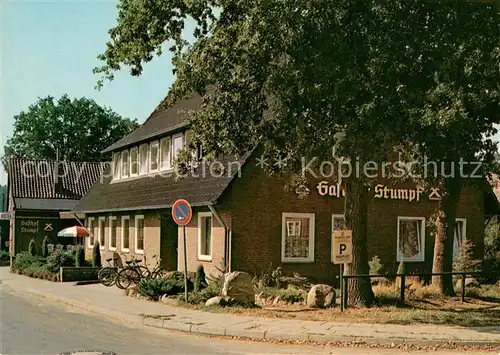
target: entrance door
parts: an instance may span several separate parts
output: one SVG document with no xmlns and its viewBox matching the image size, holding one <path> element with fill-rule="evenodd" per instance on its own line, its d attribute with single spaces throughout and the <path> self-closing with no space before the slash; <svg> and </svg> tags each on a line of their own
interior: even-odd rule
<svg viewBox="0 0 500 355">
<path fill-rule="evenodd" d="M 161 217 L 161 239 L 160 244 L 161 246 L 160 251 L 161 263 L 161 267 L 170 270 L 177 270 L 177 257 L 178 227 L 169 215 L 165 216 L 165 215 Z"/>
</svg>

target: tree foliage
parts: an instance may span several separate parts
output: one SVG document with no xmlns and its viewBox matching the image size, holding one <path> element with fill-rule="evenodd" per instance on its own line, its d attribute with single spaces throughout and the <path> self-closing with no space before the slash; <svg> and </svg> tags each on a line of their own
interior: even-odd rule
<svg viewBox="0 0 500 355">
<path fill-rule="evenodd" d="M 191 2 L 181 0 L 139 1 L 121 0 L 119 4 L 118 23 L 111 31 L 106 51 L 99 57 L 105 64 L 94 71 L 109 79 L 123 66 L 129 66 L 132 75 L 141 75 L 144 64 L 161 53 L 165 44 L 173 44 L 175 74 L 177 79 L 170 92 L 167 105 L 194 91 L 203 95 L 203 104 L 189 119 L 196 140 L 214 157 L 229 153 L 243 154 L 261 143 L 265 157 L 286 159 L 285 170 L 296 171 L 302 166 L 302 157 L 331 158 L 332 146 L 341 157 L 361 163 L 385 161 L 398 144 L 417 153 L 452 159 L 452 148 L 458 139 L 461 152 L 469 156 L 484 148 L 482 136 L 493 134 L 494 108 L 499 106 L 499 13 L 496 4 L 469 1 L 425 2 L 414 0 L 392 0 L 384 2 L 369 0 L 302 0 L 242 1 L 210 0 Z M 365 274 L 369 272 L 366 233 L 367 192 L 372 181 L 362 174 L 346 179 L 346 223 L 353 231 L 354 260 L 348 272 Z M 350 303 L 370 304 L 374 299 L 368 281 L 354 279 L 350 284 Z M 188 44 L 183 40 L 183 30 L 187 22 L 195 19 L 194 43 Z"/>
<path fill-rule="evenodd" d="M 92 254 L 92 267 L 100 267 L 102 266 L 100 249 L 100 245 L 98 241 L 96 241 L 93 247 Z"/>
<path fill-rule="evenodd" d="M 100 161 L 104 158 L 101 151 L 127 134 L 137 127 L 136 121 L 124 118 L 109 108 L 100 106 L 93 100 L 85 98 L 71 99 L 66 94 L 58 99 L 50 96 L 40 99 L 14 117 L 14 134 L 7 142 L 4 148 L 5 154 L 1 160 L 5 165 L 9 156 L 18 156 L 30 159 L 55 159 L 57 150 L 61 159 L 80 161 Z"/>
</svg>

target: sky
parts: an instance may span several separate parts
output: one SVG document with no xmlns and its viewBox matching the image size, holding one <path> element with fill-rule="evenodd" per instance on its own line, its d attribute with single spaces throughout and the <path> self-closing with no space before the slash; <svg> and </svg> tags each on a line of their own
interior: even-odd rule
<svg viewBox="0 0 500 355">
<path fill-rule="evenodd" d="M 66 93 L 72 98 L 83 97 L 94 99 L 98 104 L 109 107 L 125 117 L 135 118 L 142 123 L 165 96 L 174 79 L 172 74 L 171 57 L 167 53 L 147 64 L 141 77 L 133 77 L 126 71 L 119 72 L 113 82 L 105 82 L 104 88 L 97 92 L 94 87 L 99 77 L 92 73 L 92 69 L 100 64 L 97 55 L 103 52 L 108 38 L 108 30 L 116 24 L 117 11 L 115 1 L 80 1 L 76 0 L 54 1 L 35 0 L 31 1 L 10 1 L 0 0 L 0 155 L 3 155 L 3 147 L 12 133 L 14 116 L 37 101 L 39 97 L 53 96 L 57 98 Z M 0 184 L 6 184 L 7 178 L 0 163 Z"/>
</svg>

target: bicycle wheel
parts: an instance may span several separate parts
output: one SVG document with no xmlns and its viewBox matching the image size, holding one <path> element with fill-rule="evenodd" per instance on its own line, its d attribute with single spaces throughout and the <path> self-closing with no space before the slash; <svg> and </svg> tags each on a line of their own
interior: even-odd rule
<svg viewBox="0 0 500 355">
<path fill-rule="evenodd" d="M 121 270 L 118 274 L 116 278 L 116 283 L 117 287 L 121 289 L 125 289 L 129 287 L 133 284 L 137 284 L 139 282 L 140 278 L 138 271 L 132 268 L 126 268 Z"/>
<path fill-rule="evenodd" d="M 98 274 L 98 278 L 101 283 L 105 286 L 110 287 L 114 285 L 115 284 L 118 272 L 115 268 L 107 267 L 105 267 L 100 270 Z"/>
</svg>

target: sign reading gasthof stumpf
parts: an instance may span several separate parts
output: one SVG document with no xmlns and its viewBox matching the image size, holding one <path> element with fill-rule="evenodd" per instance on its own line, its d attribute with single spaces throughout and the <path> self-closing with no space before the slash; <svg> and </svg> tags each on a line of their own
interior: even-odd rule
<svg viewBox="0 0 500 355">
<path fill-rule="evenodd" d="M 411 188 L 391 188 L 383 184 L 377 184 L 374 189 L 374 193 L 373 197 L 378 199 L 395 200 L 406 200 L 410 202 L 414 201 L 419 202 L 425 190 L 421 187 Z M 345 191 L 341 185 L 342 184 L 333 184 L 329 185 L 328 181 L 320 181 L 316 187 L 320 196 L 345 197 Z M 430 200 L 438 200 L 442 197 L 438 188 L 431 188 L 427 198 Z"/>
</svg>

